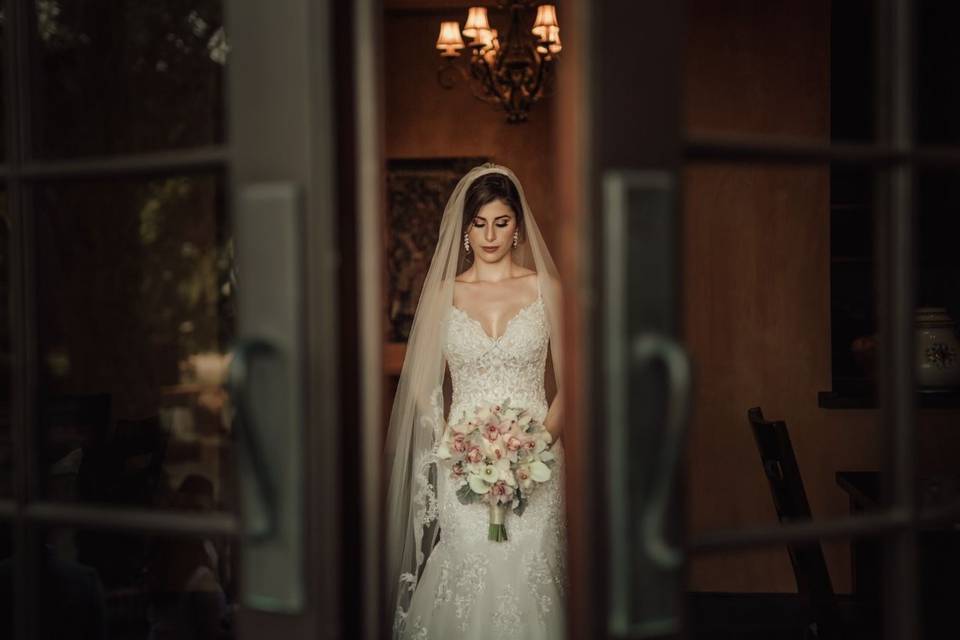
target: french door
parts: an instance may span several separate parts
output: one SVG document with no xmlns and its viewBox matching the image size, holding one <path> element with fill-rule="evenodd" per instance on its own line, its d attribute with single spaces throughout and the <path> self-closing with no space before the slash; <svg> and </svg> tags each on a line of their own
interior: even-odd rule
<svg viewBox="0 0 960 640">
<path fill-rule="evenodd" d="M 584 371 L 574 405 L 577 424 L 592 426 L 569 433 L 571 542 L 573 637 L 588 637 L 599 628 L 610 638 L 696 636 L 711 608 L 698 606 L 690 592 L 716 590 L 741 603 L 757 583 L 772 592 L 747 611 L 730 610 L 719 630 L 744 629 L 766 614 L 791 616 L 785 593 L 795 590 L 785 550 L 789 545 L 824 545 L 831 567 L 852 570 L 846 546 L 865 543 L 878 562 L 877 583 L 853 585 L 853 591 L 874 590 L 880 606 L 868 615 L 887 638 L 920 638 L 948 619 L 924 617 L 919 541 L 924 531 L 956 521 L 956 497 L 931 506 L 922 500 L 917 410 L 931 399 L 916 392 L 914 311 L 919 299 L 917 276 L 918 179 L 936 170 L 955 171 L 960 149 L 948 140 L 918 138 L 918 85 L 932 70 L 918 65 L 920 14 L 935 20 L 936 4 L 880 0 L 862 3 L 865 17 L 848 36 L 871 45 L 864 55 L 875 64 L 856 79 L 867 86 L 868 108 L 857 115 L 865 133 L 849 140 L 831 139 L 829 90 L 814 104 L 811 86 L 830 87 L 830 3 L 597 2 L 565 6 L 569 29 L 560 89 L 567 144 L 561 144 L 560 173 L 567 181 L 566 211 L 577 238 L 572 254 L 579 256 L 576 300 L 568 308 L 576 338 L 573 370 Z M 871 412 L 830 413 L 804 385 L 806 375 L 829 379 L 830 272 L 855 261 L 830 257 L 830 179 L 835 190 L 842 182 L 830 170 L 865 175 L 867 292 L 873 287 L 877 329 L 876 404 Z M 746 409 L 759 402 L 795 407 L 798 395 L 812 408 L 786 418 L 809 493 L 817 492 L 813 519 L 779 524 L 749 429 Z M 844 499 L 832 476 L 845 465 L 876 470 L 885 484 L 872 508 L 843 515 Z M 799 353 L 771 338 L 802 341 L 808 328 L 790 333 L 794 317 L 809 314 L 824 347 Z M 873 459 L 843 446 L 857 436 L 818 430 L 818 421 L 868 432 Z M 795 355 L 772 366 L 765 358 L 774 353 Z M 842 571 L 831 571 L 835 586 L 847 582 Z M 724 324 L 705 328 L 699 316 Z M 837 56 L 846 43 L 833 37 Z M 743 466 L 716 462 L 743 458 Z M 745 398 L 733 410 L 729 397 Z M 749 380 L 746 394 L 736 384 Z"/>
<path fill-rule="evenodd" d="M 354 333 L 340 340 L 343 317 L 356 312 L 352 293 L 340 304 L 341 277 L 352 278 L 355 236 L 336 225 L 352 219 L 349 190 L 336 185 L 353 172 L 337 164 L 334 59 L 351 59 L 350 46 L 334 55 L 336 27 L 352 24 L 352 8 L 302 0 L 259 3 L 206 0 L 61 2 L 5 0 L 0 5 L 2 116 L 0 210 L 3 349 L 0 409 L 0 636 L 15 638 L 286 638 L 359 637 L 363 627 L 359 541 L 358 510 L 341 493 L 364 487 L 344 451 L 355 451 L 340 433 L 359 432 L 356 408 L 344 412 L 358 355 Z"/>
</svg>

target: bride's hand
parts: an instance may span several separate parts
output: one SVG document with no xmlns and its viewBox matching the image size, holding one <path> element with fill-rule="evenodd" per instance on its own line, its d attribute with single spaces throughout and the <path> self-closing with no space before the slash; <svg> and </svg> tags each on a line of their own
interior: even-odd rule
<svg viewBox="0 0 960 640">
<path fill-rule="evenodd" d="M 553 447 L 556 443 L 562 436 L 562 433 L 555 433 L 552 428 L 547 428 L 547 432 L 551 435 L 551 441 L 548 447 L 548 449 Z"/>
</svg>

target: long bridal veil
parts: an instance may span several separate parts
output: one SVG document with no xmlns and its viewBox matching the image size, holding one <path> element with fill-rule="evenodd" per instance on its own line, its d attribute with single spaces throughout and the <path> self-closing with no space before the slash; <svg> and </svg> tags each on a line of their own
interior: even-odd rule
<svg viewBox="0 0 960 640">
<path fill-rule="evenodd" d="M 490 162 L 471 169 L 458 183 L 444 208 L 438 242 L 423 285 L 406 347 L 406 353 L 392 408 L 383 459 L 388 484 L 386 494 L 386 606 L 393 618 L 394 628 L 405 615 L 412 595 L 427 558 L 438 537 L 436 478 L 437 470 L 434 446 L 444 430 L 444 405 L 442 392 L 445 367 L 443 344 L 448 316 L 452 304 L 455 277 L 466 267 L 463 246 L 463 212 L 467 191 L 474 180 L 487 173 L 503 173 L 514 183 L 520 196 L 524 219 L 520 242 L 513 252 L 513 262 L 537 272 L 550 330 L 550 349 L 557 390 L 562 389 L 561 360 L 561 282 L 556 267 L 533 216 L 519 181 L 508 168 Z"/>
</svg>

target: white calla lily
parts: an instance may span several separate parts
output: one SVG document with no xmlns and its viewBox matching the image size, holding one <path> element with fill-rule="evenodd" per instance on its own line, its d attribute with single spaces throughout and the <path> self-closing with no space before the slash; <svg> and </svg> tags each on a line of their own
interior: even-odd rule
<svg viewBox="0 0 960 640">
<path fill-rule="evenodd" d="M 488 492 L 491 485 L 489 484 L 479 475 L 471 474 L 468 481 L 471 490 L 478 494 L 484 494 Z"/>
<path fill-rule="evenodd" d="M 549 480 L 551 476 L 551 471 L 549 467 L 538 460 L 530 464 L 531 475 L 532 479 L 538 482 L 545 482 Z"/>
<path fill-rule="evenodd" d="M 492 484 L 496 482 L 499 478 L 499 471 L 495 465 L 485 465 L 481 472 L 481 477 L 486 483 Z"/>
</svg>

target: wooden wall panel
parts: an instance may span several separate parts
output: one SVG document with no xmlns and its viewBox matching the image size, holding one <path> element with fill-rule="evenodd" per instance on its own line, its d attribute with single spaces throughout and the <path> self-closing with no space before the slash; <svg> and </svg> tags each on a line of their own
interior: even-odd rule
<svg viewBox="0 0 960 640">
<path fill-rule="evenodd" d="M 817 407 L 817 391 L 830 389 L 829 167 L 766 167 L 746 165 L 695 165 L 685 172 L 685 249 L 684 277 L 685 333 L 696 367 L 698 384 L 688 457 L 688 517 L 692 532 L 776 522 L 773 504 L 746 418 L 747 408 L 760 404 L 768 418 L 786 420 L 796 451 L 815 518 L 831 518 L 847 514 L 848 501 L 833 479 L 837 469 L 878 469 L 882 450 L 874 411 L 826 411 Z M 688 131 L 829 139 L 829 0 L 806 0 L 713 2 L 696 0 L 689 2 L 685 118 Z M 724 591 L 793 591 L 795 586 L 786 550 L 773 549 L 693 558 L 690 583 L 693 589 Z M 849 590 L 849 555 L 844 542 L 825 545 L 832 580 L 839 591 Z"/>
</svg>

